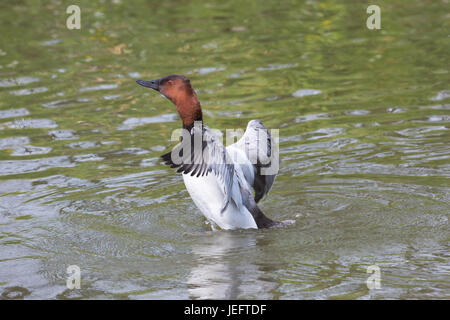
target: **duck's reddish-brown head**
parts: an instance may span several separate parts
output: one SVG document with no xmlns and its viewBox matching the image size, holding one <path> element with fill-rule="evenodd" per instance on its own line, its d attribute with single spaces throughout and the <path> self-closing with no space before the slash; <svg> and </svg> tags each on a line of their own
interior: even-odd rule
<svg viewBox="0 0 450 320">
<path fill-rule="evenodd" d="M 176 74 L 149 81 L 141 80 L 135 81 L 142 86 L 151 88 L 159 92 L 174 103 L 182 119 L 184 126 L 190 126 L 196 121 L 202 121 L 202 115 L 201 106 L 197 96 L 191 84 L 189 79 L 184 76 Z"/>
</svg>

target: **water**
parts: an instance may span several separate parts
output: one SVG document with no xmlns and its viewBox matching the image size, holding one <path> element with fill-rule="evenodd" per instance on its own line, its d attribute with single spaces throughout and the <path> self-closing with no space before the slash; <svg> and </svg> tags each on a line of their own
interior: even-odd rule
<svg viewBox="0 0 450 320">
<path fill-rule="evenodd" d="M 2 298 L 97 299 L 180 299 L 184 298 L 277 299 L 450 299 L 449 267 L 450 157 L 449 17 L 447 1 L 378 1 L 382 11 L 382 30 L 366 29 L 366 5 L 357 1 L 225 2 L 221 1 L 157 2 L 137 1 L 130 6 L 124 1 L 81 1 L 82 30 L 65 29 L 66 3 L 58 0 L 21 3 L 3 0 L 0 13 L 0 292 Z M 161 163 L 158 157 L 172 146 L 170 133 L 181 125 L 173 106 L 159 95 L 134 83 L 137 78 L 152 79 L 174 73 L 187 74 L 198 91 L 207 124 L 214 128 L 245 128 L 249 120 L 259 118 L 270 128 L 280 128 L 280 172 L 268 197 L 260 204 L 263 211 L 275 220 L 296 219 L 296 224 L 285 229 L 211 232 L 189 197 L 180 177 Z M 68 265 L 78 265 L 81 270 L 81 289 L 69 290 L 66 286 Z M 380 267 L 381 289 L 369 290 L 367 267 L 374 265 Z"/>
</svg>

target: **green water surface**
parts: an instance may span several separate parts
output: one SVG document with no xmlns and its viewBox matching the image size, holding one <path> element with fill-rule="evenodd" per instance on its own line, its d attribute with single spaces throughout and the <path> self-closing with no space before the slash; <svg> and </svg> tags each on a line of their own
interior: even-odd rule
<svg viewBox="0 0 450 320">
<path fill-rule="evenodd" d="M 369 30 L 366 25 L 368 2 L 355 0 L 345 1 L 76 1 L 81 10 L 81 30 L 68 30 L 66 9 L 73 1 L 2 1 L 0 10 L 0 298 L 55 299 L 450 299 L 449 219 L 450 207 L 450 58 L 450 6 L 447 0 L 374 1 L 381 7 L 381 30 Z M 261 203 L 261 209 L 274 220 L 295 219 L 295 225 L 283 229 L 212 232 L 186 191 L 180 176 L 159 161 L 159 156 L 173 145 L 169 137 L 181 124 L 172 104 L 155 92 L 136 85 L 135 79 L 152 79 L 175 73 L 189 76 L 202 103 L 205 123 L 214 129 L 245 128 L 250 119 L 259 119 L 280 133 L 280 172 L 269 195 Z M 81 268 L 81 289 L 67 289 L 67 266 L 76 265 Z M 379 266 L 381 289 L 368 289 L 368 266 Z"/>
</svg>

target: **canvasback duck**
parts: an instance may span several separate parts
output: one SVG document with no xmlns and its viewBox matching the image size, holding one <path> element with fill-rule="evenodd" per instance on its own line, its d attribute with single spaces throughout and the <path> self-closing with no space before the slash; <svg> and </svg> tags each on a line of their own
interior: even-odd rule
<svg viewBox="0 0 450 320">
<path fill-rule="evenodd" d="M 183 132 L 180 143 L 169 153 L 163 155 L 162 159 L 173 168 L 178 168 L 177 172 L 181 173 L 187 190 L 195 204 L 211 224 L 213 231 L 217 227 L 227 230 L 233 229 L 266 228 L 291 224 L 292 220 L 280 222 L 274 221 L 265 216 L 257 204 L 270 190 L 274 181 L 276 174 L 263 174 L 263 168 L 271 160 L 273 140 L 269 132 L 259 120 L 251 120 L 248 124 L 246 131 L 240 140 L 225 148 L 219 138 L 215 136 L 210 128 L 203 124 L 202 109 L 198 98 L 188 78 L 180 75 L 171 75 L 158 79 L 149 81 L 137 80 L 139 85 L 153 89 L 159 92 L 174 104 L 182 120 Z"/>
</svg>

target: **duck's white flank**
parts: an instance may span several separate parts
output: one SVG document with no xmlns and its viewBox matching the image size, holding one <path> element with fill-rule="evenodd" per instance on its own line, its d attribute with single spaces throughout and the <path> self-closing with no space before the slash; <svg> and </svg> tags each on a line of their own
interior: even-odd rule
<svg viewBox="0 0 450 320">
<path fill-rule="evenodd" d="M 232 201 L 231 200 L 223 212 L 221 211 L 224 197 L 223 189 L 217 180 L 217 177 L 211 173 L 207 175 L 199 177 L 193 177 L 189 174 L 182 174 L 186 188 L 190 195 L 193 201 L 202 213 L 209 221 L 222 229 L 229 230 L 240 228 L 248 229 L 251 228 L 257 229 L 256 223 L 252 215 L 242 203 L 239 205 Z"/>
</svg>

